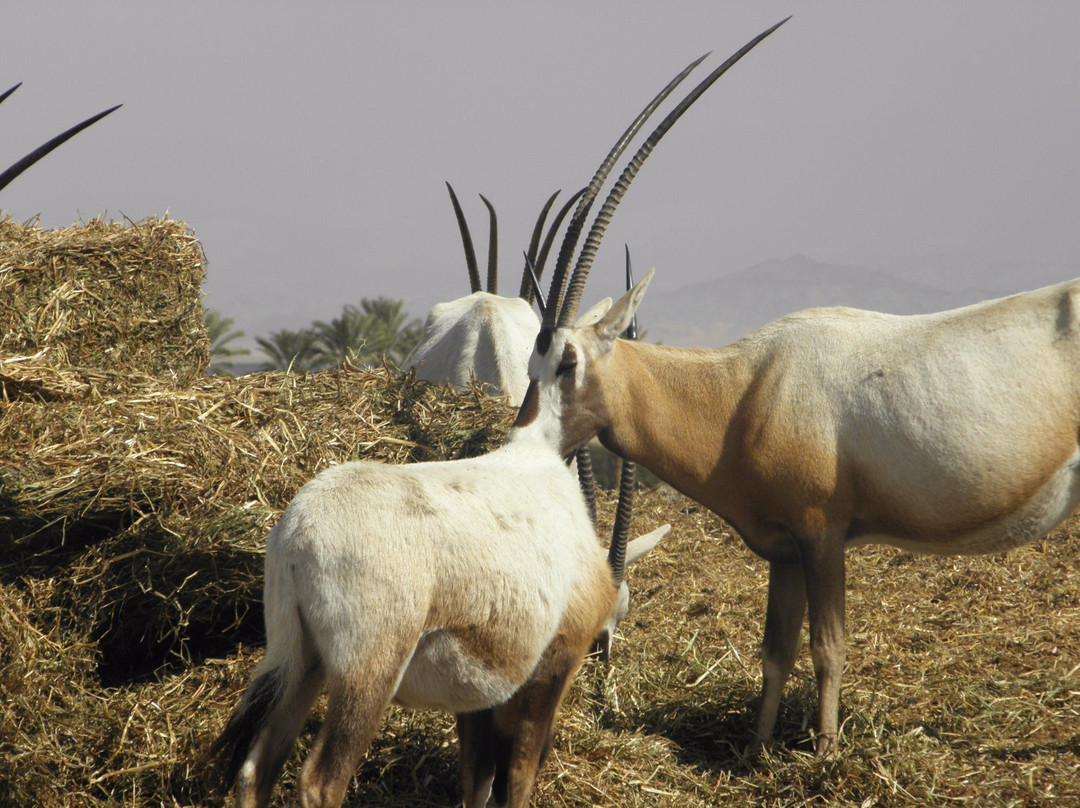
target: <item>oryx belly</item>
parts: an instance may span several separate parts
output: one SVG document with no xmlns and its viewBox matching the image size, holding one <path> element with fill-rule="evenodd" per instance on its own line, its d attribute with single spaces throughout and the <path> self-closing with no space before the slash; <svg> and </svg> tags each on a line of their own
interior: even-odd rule
<svg viewBox="0 0 1080 808">
<path fill-rule="evenodd" d="M 470 712 L 506 703 L 535 667 L 545 645 L 537 642 L 530 648 L 505 648 L 515 663 L 508 668 L 499 666 L 497 661 L 476 653 L 468 643 L 451 631 L 438 629 L 424 633 L 403 676 L 395 697 L 395 702 L 410 708 L 438 709 L 449 712 Z M 522 646 L 513 638 L 507 638 L 506 646 Z M 526 652 L 524 657 L 511 656 L 522 651 Z"/>
<path fill-rule="evenodd" d="M 863 534 L 856 538 L 852 544 L 885 543 L 908 551 L 943 554 L 980 554 L 1002 552 L 1038 540 L 1075 512 L 1080 503 L 1080 451 L 1076 451 L 1026 503 L 1008 513 L 965 529 L 951 526 L 948 519 L 943 519 L 937 532 L 931 526 L 923 527 L 926 532 L 923 536 L 913 532 L 907 535 Z M 957 509 L 963 510 L 963 502 L 957 502 Z"/>
</svg>

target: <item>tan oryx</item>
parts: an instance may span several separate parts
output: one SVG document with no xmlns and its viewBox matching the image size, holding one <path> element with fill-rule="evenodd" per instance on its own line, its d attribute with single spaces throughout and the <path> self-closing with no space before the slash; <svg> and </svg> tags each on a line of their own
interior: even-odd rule
<svg viewBox="0 0 1080 808">
<path fill-rule="evenodd" d="M 518 297 L 499 296 L 497 285 L 497 219 L 493 205 L 481 195 L 489 214 L 488 291 L 482 291 L 476 257 L 468 225 L 453 188 L 447 183 L 462 239 L 470 281 L 471 295 L 435 305 L 428 315 L 420 340 L 402 366 L 415 368 L 418 379 L 465 388 L 474 380 L 486 384 L 494 395 L 504 395 L 515 406 L 520 404 L 528 383 L 527 363 L 540 323 L 532 307 L 533 289 L 527 271 L 523 276 Z M 557 230 L 577 195 L 571 198 L 557 215 L 541 247 L 545 220 L 559 191 L 547 200 L 536 223 L 527 255 L 541 272 Z"/>
<path fill-rule="evenodd" d="M 395 466 L 356 461 L 329 468 L 303 486 L 267 539 L 264 602 L 267 637 L 266 656 L 214 749 L 244 808 L 267 805 L 275 781 L 318 694 L 328 685 L 329 700 L 323 725 L 297 784 L 302 806 L 340 806 L 352 776 L 391 701 L 410 707 L 438 709 L 457 714 L 466 808 L 526 805 L 550 741 L 556 711 L 586 652 L 596 643 L 607 650 L 614 625 L 629 609 L 624 568 L 653 547 L 667 531 L 668 525 L 626 544 L 626 519 L 618 519 L 607 560 L 578 484 L 552 440 L 557 425 L 540 418 L 529 427 L 516 429 L 501 448 L 478 458 Z"/>
<path fill-rule="evenodd" d="M 999 552 L 1038 539 L 1074 512 L 1080 501 L 1080 280 L 931 315 L 899 316 L 842 308 L 822 308 L 792 314 L 718 350 L 676 349 L 615 339 L 639 306 L 652 273 L 612 306 L 607 300 L 573 324 L 580 293 L 603 230 L 635 170 L 633 164 L 607 200 L 583 248 L 558 321 L 545 318 L 530 365 L 531 383 L 516 423 L 524 428 L 552 411 L 559 411 L 564 454 L 596 435 L 607 448 L 642 465 L 731 523 L 754 552 L 771 562 L 764 635 L 762 694 L 751 753 L 772 736 L 783 686 L 796 658 L 803 620 L 809 611 L 810 647 L 818 685 L 817 754 L 826 755 L 836 745 L 840 680 L 844 664 L 845 549 L 863 543 L 882 543 L 917 552 L 969 554 Z"/>
<path fill-rule="evenodd" d="M 117 109 L 123 105 L 116 105 L 93 116 L 72 127 L 48 141 L 16 162 L 0 173 L 0 191 L 27 169 L 50 152 L 80 132 Z M 0 94 L 0 104 L 5 100 L 21 86 L 21 82 Z"/>
</svg>

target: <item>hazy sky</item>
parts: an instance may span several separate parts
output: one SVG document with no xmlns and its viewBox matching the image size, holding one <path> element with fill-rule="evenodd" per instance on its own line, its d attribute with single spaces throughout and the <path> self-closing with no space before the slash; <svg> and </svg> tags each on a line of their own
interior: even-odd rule
<svg viewBox="0 0 1080 808">
<path fill-rule="evenodd" d="M 124 107 L 55 152 L 0 193 L 2 211 L 21 221 L 39 214 L 47 227 L 99 216 L 138 219 L 166 212 L 191 224 L 209 256 L 206 304 L 234 318 L 249 336 L 337 315 L 344 304 L 380 295 L 406 299 L 418 317 L 430 303 L 468 292 L 461 247 L 443 182 L 450 179 L 464 203 L 481 255 L 486 249 L 486 213 L 476 194 L 488 195 L 499 211 L 504 292 L 517 288 L 521 253 L 543 200 L 558 187 L 568 194 L 584 184 L 613 141 L 648 99 L 692 58 L 711 50 L 701 76 L 753 36 L 790 13 L 794 17 L 717 83 L 659 145 L 618 210 L 586 292 L 585 303 L 616 291 L 623 240 L 630 242 L 637 266 L 658 268 L 653 288 L 665 290 L 799 252 L 826 261 L 866 262 L 902 274 L 907 263 L 944 257 L 993 263 L 1034 261 L 1061 264 L 1063 279 L 1080 273 L 1080 4 L 1063 2 L 776 3 L 648 2 L 154 3 L 101 0 L 93 3 L 7 2 L 0 18 L 0 89 L 25 82 L 0 108 L 0 169 L 78 120 L 121 101 Z"/>
</svg>

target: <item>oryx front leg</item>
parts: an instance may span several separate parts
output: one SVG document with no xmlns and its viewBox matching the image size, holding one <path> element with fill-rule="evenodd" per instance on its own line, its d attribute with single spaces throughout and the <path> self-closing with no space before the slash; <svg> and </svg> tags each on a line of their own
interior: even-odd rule
<svg viewBox="0 0 1080 808">
<path fill-rule="evenodd" d="M 562 655 L 541 663 L 535 676 L 519 690 L 510 701 L 494 710 L 494 736 L 498 742 L 507 744 L 506 767 L 498 762 L 493 791 L 494 804 L 503 808 L 523 808 L 527 806 L 539 770 L 549 751 L 555 717 L 584 652 L 574 658 Z"/>
<path fill-rule="evenodd" d="M 775 562 L 770 564 L 767 610 L 762 649 L 762 691 L 754 737 L 746 753 L 755 757 L 773 734 L 783 689 L 794 665 L 800 643 L 802 625 L 806 610 L 806 593 L 803 571 L 799 564 L 786 564 Z"/>
<path fill-rule="evenodd" d="M 816 542 L 803 545 L 803 566 L 809 610 L 810 644 L 819 697 L 816 754 L 819 759 L 830 754 L 837 742 L 840 686 L 845 660 L 845 574 L 844 545 L 842 539 L 827 537 Z"/>
<path fill-rule="evenodd" d="M 508 745 L 495 735 L 493 710 L 488 709 L 469 713 L 461 713 L 456 716 L 460 750 L 464 792 L 463 799 L 463 808 L 485 808 L 491 795 L 497 767 L 506 767 L 509 756 Z"/>
</svg>

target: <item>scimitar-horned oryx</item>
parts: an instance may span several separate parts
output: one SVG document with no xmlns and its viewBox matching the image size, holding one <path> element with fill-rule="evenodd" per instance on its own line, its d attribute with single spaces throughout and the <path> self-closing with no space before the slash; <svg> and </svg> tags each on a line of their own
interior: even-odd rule
<svg viewBox="0 0 1080 808">
<path fill-rule="evenodd" d="M 403 364 L 406 368 L 415 367 L 418 379 L 465 388 L 474 380 L 485 384 L 494 395 L 504 395 L 514 407 L 520 405 L 528 382 L 527 364 L 540 323 L 532 308 L 533 289 L 527 270 L 523 275 L 518 297 L 507 297 L 498 295 L 497 220 L 494 206 L 481 194 L 489 213 L 488 290 L 483 292 L 473 243 L 466 219 L 453 188 L 447 183 L 462 239 L 472 294 L 450 301 L 436 304 L 428 314 L 420 340 Z M 557 214 L 541 245 L 546 218 L 559 192 L 555 192 L 546 202 L 535 225 L 527 255 L 541 274 L 558 228 L 569 209 L 580 194 L 573 196 Z"/>
<path fill-rule="evenodd" d="M 621 499 L 611 546 L 606 559 L 578 484 L 552 440 L 555 426 L 540 419 L 529 427 L 516 429 L 499 449 L 478 458 L 394 466 L 370 462 L 349 462 L 324 471 L 301 489 L 267 539 L 264 602 L 267 637 L 266 656 L 213 750 L 244 808 L 267 805 L 274 783 L 319 692 L 328 684 L 329 700 L 323 725 L 300 775 L 298 789 L 303 807 L 341 805 L 350 779 L 390 703 L 455 712 L 461 748 L 465 806 L 525 806 L 550 743 L 555 714 L 586 652 L 596 643 L 606 654 L 614 627 L 630 606 L 624 569 L 662 539 L 668 525 L 627 544 L 628 510 Z"/>
<path fill-rule="evenodd" d="M 912 551 L 943 554 L 997 553 L 1042 537 L 1075 511 L 1080 499 L 1080 280 L 936 314 L 900 316 L 843 308 L 814 309 L 790 315 L 718 350 L 677 349 L 615 339 L 639 306 L 652 273 L 612 306 L 601 304 L 574 325 L 577 302 L 602 232 L 635 170 L 632 164 L 597 218 L 577 264 L 559 321 L 545 319 L 530 366 L 531 383 L 516 423 L 526 427 L 541 413 L 559 410 L 563 453 L 596 435 L 612 451 L 640 463 L 732 524 L 754 552 L 769 561 L 769 585 L 762 654 L 764 684 L 750 753 L 756 753 L 773 732 L 783 687 L 793 667 L 807 610 L 819 701 L 815 745 L 818 756 L 828 755 L 837 741 L 840 678 L 844 664 L 845 549 L 865 543 L 881 543 Z"/>
</svg>

